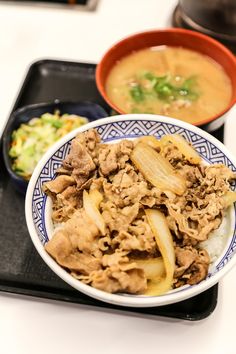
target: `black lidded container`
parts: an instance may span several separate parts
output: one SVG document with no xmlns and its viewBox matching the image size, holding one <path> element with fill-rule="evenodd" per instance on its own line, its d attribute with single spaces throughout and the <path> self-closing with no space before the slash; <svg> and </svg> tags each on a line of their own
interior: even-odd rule
<svg viewBox="0 0 236 354">
<path fill-rule="evenodd" d="M 210 36 L 221 42 L 235 53 L 236 53 L 236 0 L 179 0 L 178 4 L 174 12 L 173 21 L 174 26 L 190 29 L 197 31 Z"/>
</svg>

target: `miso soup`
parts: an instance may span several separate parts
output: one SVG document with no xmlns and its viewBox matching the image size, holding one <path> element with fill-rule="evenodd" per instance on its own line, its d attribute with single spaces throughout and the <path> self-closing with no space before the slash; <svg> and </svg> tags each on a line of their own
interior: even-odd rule
<svg viewBox="0 0 236 354">
<path fill-rule="evenodd" d="M 106 91 L 109 97 L 116 106 L 126 113 L 146 113 L 166 115 L 196 124 L 209 118 L 219 113 L 225 109 L 230 102 L 232 94 L 232 89 L 230 80 L 222 67 L 212 59 L 207 56 L 191 50 L 180 47 L 174 47 L 158 46 L 134 52 L 118 61 L 109 74 L 106 84 Z"/>
</svg>

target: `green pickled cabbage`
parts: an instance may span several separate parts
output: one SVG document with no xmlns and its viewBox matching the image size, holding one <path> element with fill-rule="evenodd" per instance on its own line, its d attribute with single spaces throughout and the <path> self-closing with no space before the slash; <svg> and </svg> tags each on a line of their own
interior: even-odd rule
<svg viewBox="0 0 236 354">
<path fill-rule="evenodd" d="M 45 152 L 47 151 L 49 147 L 62 137 L 71 131 L 89 122 L 87 118 L 75 115 L 63 114 L 62 116 L 58 110 L 54 114 L 46 113 L 39 117 L 33 118 L 26 124 L 21 124 L 19 128 L 12 133 L 11 147 L 9 151 L 9 155 L 12 160 L 12 168 L 17 174 L 27 180 L 29 180 L 33 172 L 36 165 Z"/>
</svg>

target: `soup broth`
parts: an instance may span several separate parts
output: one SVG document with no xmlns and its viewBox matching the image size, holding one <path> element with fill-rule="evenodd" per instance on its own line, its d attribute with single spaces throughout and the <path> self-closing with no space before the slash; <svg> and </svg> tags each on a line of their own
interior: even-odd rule
<svg viewBox="0 0 236 354">
<path fill-rule="evenodd" d="M 158 46 L 137 51 L 120 60 L 111 71 L 106 82 L 106 91 L 108 96 L 116 106 L 126 113 L 142 113 L 161 114 L 177 118 L 195 124 L 205 120 L 219 113 L 225 109 L 231 100 L 232 90 L 230 79 L 220 65 L 207 56 L 191 50 L 180 47 L 174 47 Z"/>
</svg>

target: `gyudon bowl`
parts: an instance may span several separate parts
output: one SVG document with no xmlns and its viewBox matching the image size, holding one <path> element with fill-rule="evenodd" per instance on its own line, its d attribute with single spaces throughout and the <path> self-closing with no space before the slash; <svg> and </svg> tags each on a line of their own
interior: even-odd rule
<svg viewBox="0 0 236 354">
<path fill-rule="evenodd" d="M 235 181 L 236 163 L 223 144 L 207 133 L 187 123 L 158 115 L 130 114 L 101 119 L 82 127 L 63 138 L 46 153 L 37 166 L 30 180 L 26 196 L 25 210 L 28 229 L 35 247 L 48 266 L 61 278 L 77 290 L 102 301 L 122 306 L 143 307 L 159 306 L 181 301 L 200 293 L 217 283 L 232 267 L 236 263 L 235 205 Z"/>
</svg>

